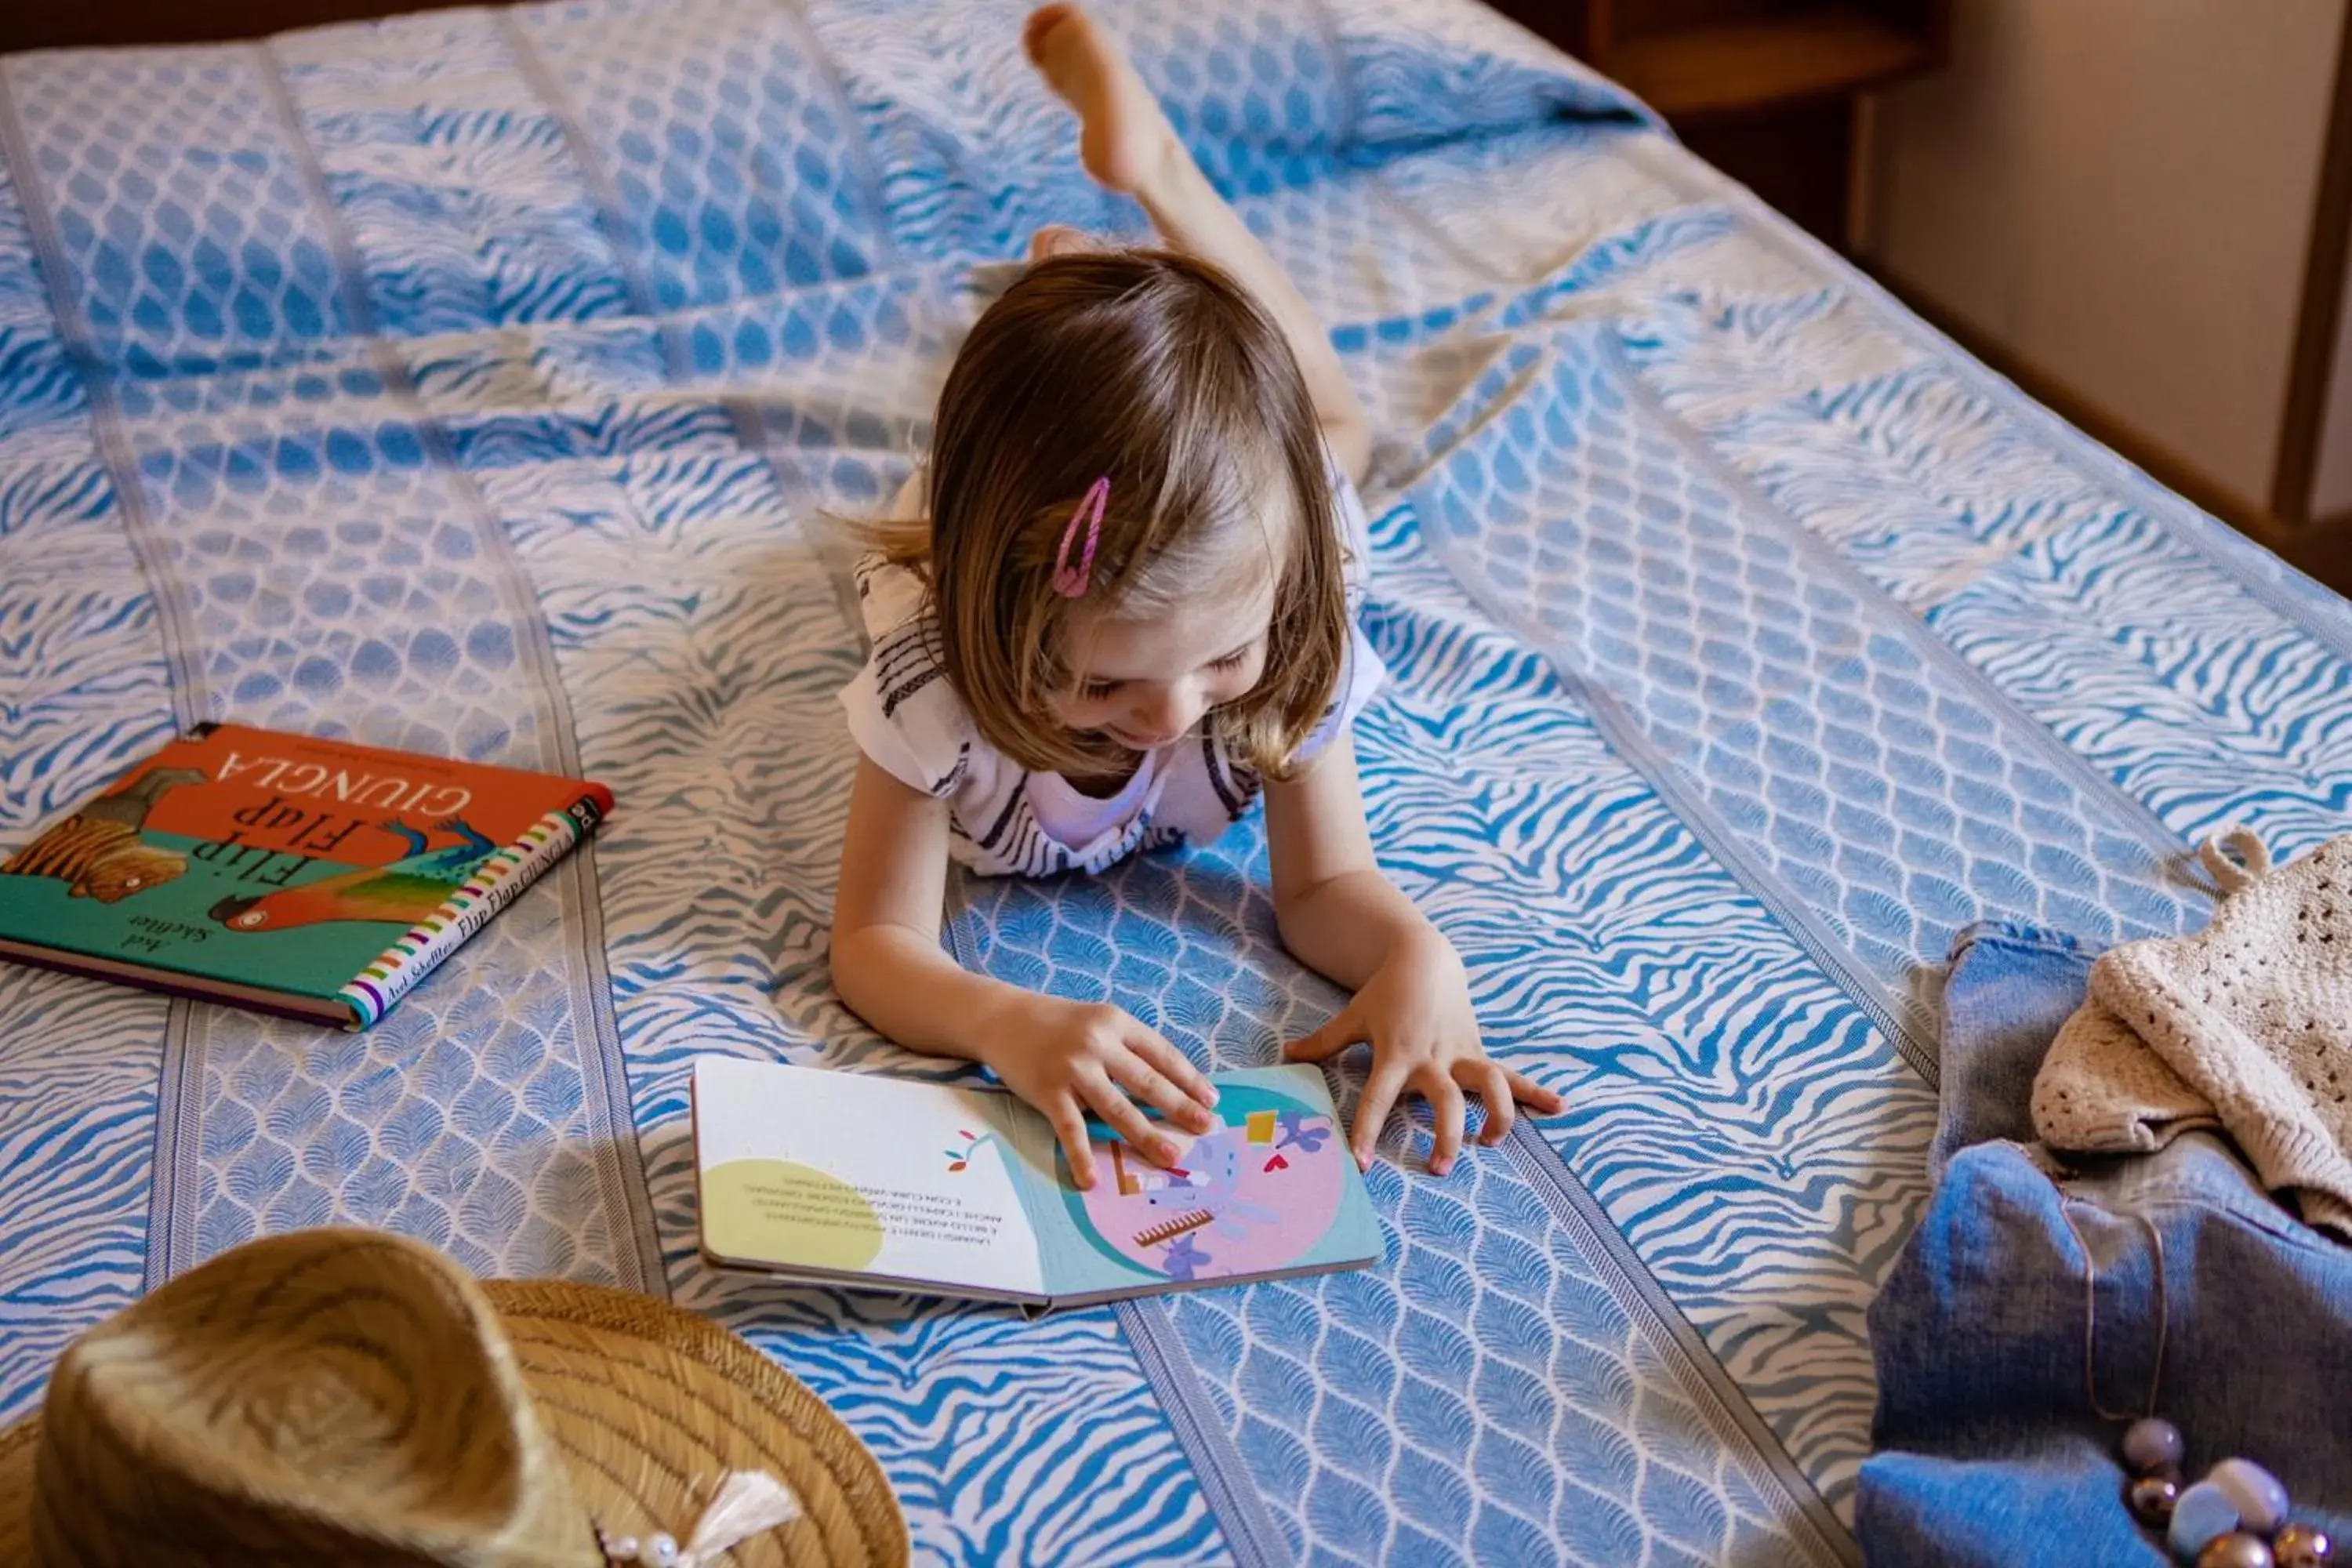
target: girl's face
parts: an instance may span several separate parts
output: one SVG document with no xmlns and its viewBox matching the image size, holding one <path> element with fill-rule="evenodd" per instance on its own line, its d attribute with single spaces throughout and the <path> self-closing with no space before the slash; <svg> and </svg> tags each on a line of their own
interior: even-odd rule
<svg viewBox="0 0 2352 1568">
<path fill-rule="evenodd" d="M 1077 615 L 1068 626 L 1076 683 L 1054 703 L 1055 718 L 1074 731 L 1101 734 L 1139 753 L 1168 745 L 1191 732 L 1209 710 L 1247 694 L 1264 675 L 1274 601 L 1274 584 L 1265 581 L 1244 594 L 1197 596 L 1162 616 L 1139 619 Z"/>
</svg>

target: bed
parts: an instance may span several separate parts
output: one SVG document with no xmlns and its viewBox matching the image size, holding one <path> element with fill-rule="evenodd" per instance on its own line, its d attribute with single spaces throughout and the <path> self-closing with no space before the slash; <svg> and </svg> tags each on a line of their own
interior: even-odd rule
<svg viewBox="0 0 2352 1568">
<path fill-rule="evenodd" d="M 23 54 L 0 60 L 0 844 L 15 844 L 179 727 L 226 718 L 599 776 L 622 806 L 594 844 L 513 905 L 374 1031 L 343 1036 L 18 968 L 0 969 L 0 1420 L 34 1409 L 60 1345 L 160 1280 L 255 1234 L 344 1221 L 423 1236 L 483 1273 L 568 1275 L 661 1292 L 740 1330 L 832 1403 L 883 1461 L 927 1563 L 1843 1563 L 1874 1394 L 1862 1313 L 1921 1203 L 1935 1105 L 1934 984 L 1950 934 L 1977 918 L 2032 919 L 2098 942 L 2200 924 L 2210 905 L 2182 847 L 2234 821 L 2295 852 L 2352 817 L 2352 609 L 2053 419 L 1678 145 L 1623 94 L 1466 0 L 1155 0 L 1106 7 L 1203 161 L 1320 308 L 1377 418 L 1370 632 L 1396 679 L 1358 734 L 1385 862 L 1464 951 L 1491 1049 L 1567 1096 L 1568 1111 L 1432 1180 L 1420 1129 L 1392 1124 L 1373 1182 L 1388 1256 L 1373 1271 L 1047 1315 L 789 1288 L 711 1272 L 696 1258 L 684 1079 L 697 1051 L 939 1073 L 867 1034 L 829 992 L 824 939 L 851 753 L 834 699 L 862 657 L 824 521 L 885 499 L 906 472 L 952 343 L 1036 224 L 1138 229 L 1077 171 L 1072 130 L 1016 57 L 1019 4 L 918 0 L 573 0 L 291 32 L 257 45 Z M 959 885 L 949 937 L 965 962 L 1072 995 L 1117 999 L 1217 1065 L 1256 1064 L 1336 1004 L 1275 942 L 1259 832 L 1249 823 L 1214 847 L 1085 880 Z"/>
</svg>

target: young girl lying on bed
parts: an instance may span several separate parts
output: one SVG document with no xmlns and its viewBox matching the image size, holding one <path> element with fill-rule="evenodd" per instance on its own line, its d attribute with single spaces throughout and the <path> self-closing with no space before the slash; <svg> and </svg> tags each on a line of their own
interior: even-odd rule
<svg viewBox="0 0 2352 1568">
<path fill-rule="evenodd" d="M 1210 1127 L 1213 1089 L 1176 1047 L 1119 1008 L 1059 1000 L 961 970 L 940 949 L 938 925 L 950 858 L 987 875 L 1098 871 L 1136 850 L 1214 838 L 1264 791 L 1278 929 L 1296 957 L 1356 994 L 1349 1006 L 1285 1055 L 1315 1062 L 1368 1040 L 1373 1058 L 1350 1141 L 1360 1166 L 1401 1092 L 1423 1093 L 1435 1112 L 1432 1173 L 1448 1172 L 1464 1136 L 1465 1091 L 1484 1098 L 1486 1143 L 1509 1131 L 1515 1098 L 1549 1115 L 1559 1097 L 1485 1056 L 1461 962 L 1443 936 L 1376 868 L 1348 731 L 1383 672 L 1353 619 L 1367 561 L 1366 516 L 1352 482 L 1368 458 L 1367 422 L 1324 332 L 1287 279 L 1200 172 L 1118 44 L 1073 5 L 1046 5 L 1026 23 L 1028 57 L 1082 121 L 1081 158 L 1094 178 L 1139 201 L 1171 249 L 1095 251 L 1066 229 L 1039 234 L 1029 269 L 982 315 L 953 363 L 940 399 L 928 472 L 908 486 L 858 579 L 874 654 L 843 698 L 862 757 L 853 793 L 833 933 L 833 973 L 842 996 L 874 1026 L 910 1048 L 979 1060 L 1051 1120 L 1082 1188 L 1095 1181 L 1083 1116 L 1089 1109 L 1156 1163 L 1176 1154 L 1134 1101 L 1196 1131 Z"/>
</svg>

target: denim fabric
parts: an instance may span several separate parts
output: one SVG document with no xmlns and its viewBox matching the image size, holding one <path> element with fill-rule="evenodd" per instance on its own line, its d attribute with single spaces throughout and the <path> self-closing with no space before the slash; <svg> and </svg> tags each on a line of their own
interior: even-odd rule
<svg viewBox="0 0 2352 1568">
<path fill-rule="evenodd" d="M 1965 1147 L 1993 1140 L 2032 1142 L 2030 1104 L 2032 1081 L 2058 1026 L 2083 1002 L 2094 958 L 2067 935 L 2014 923 L 1987 921 L 1968 927 L 1957 936 L 1942 1004 L 1941 1105 L 1938 1131 L 1929 1153 L 1931 1181 L 1940 1182 L 1952 1157 Z"/>
<path fill-rule="evenodd" d="M 2224 1141 L 2189 1133 L 2156 1155 L 2076 1163 L 2076 1173 L 2054 1183 L 2027 1150 L 2031 1079 L 2051 1037 L 2083 996 L 2091 957 L 2063 935 L 2001 923 L 1969 928 L 1956 941 L 1944 999 L 1943 1119 L 1933 1152 L 1937 1187 L 1869 1315 L 1879 1386 L 1873 1456 L 1862 1471 L 1855 1525 L 1869 1562 L 1892 1565 L 2161 1564 L 2169 1559 L 2125 1510 L 2116 1447 L 2123 1425 L 2098 1413 L 2163 1414 L 2185 1433 L 2190 1475 L 2233 1453 L 2256 1459 L 2287 1483 L 2297 1515 L 2352 1537 L 2352 1252 L 2302 1225 L 2269 1197 Z"/>
</svg>

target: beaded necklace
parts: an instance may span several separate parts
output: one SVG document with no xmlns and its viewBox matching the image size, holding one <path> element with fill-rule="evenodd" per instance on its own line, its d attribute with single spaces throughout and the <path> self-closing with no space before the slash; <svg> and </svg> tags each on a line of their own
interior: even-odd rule
<svg viewBox="0 0 2352 1568">
<path fill-rule="evenodd" d="M 2150 1531 L 2161 1531 L 2175 1560 L 2200 1568 L 2330 1568 L 2336 1558 L 2335 1542 L 2320 1527 L 2287 1518 L 2291 1504 L 2284 1484 L 2254 1461 L 2235 1456 L 2218 1462 L 2199 1481 L 2184 1486 L 2185 1439 L 2178 1427 L 2157 1414 L 2168 1328 L 2168 1270 L 2161 1232 L 2146 1214 L 2135 1213 L 2152 1242 L 2158 1306 L 2157 1339 L 2146 1406 L 2138 1415 L 2108 1408 L 2099 1396 L 2095 1347 L 2097 1265 L 2066 1205 L 2079 1201 L 2062 1193 L 2060 1212 L 2084 1259 L 2086 1280 L 2084 1367 L 2088 1406 L 2102 1419 L 2126 1425 L 2119 1449 L 2131 1477 L 2123 1498 L 2133 1517 Z"/>
</svg>

